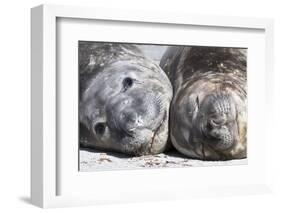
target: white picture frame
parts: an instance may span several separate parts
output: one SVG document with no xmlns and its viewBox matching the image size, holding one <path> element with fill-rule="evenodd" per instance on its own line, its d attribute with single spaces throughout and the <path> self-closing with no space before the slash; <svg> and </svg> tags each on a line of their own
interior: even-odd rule
<svg viewBox="0 0 281 213">
<path fill-rule="evenodd" d="M 270 92 L 273 87 L 273 23 L 271 19 L 244 18 L 238 17 L 222 17 L 198 15 L 157 13 L 145 11 L 127 11 L 107 9 L 66 6 L 42 5 L 31 9 L 31 54 L 32 58 L 31 69 L 32 76 L 31 131 L 31 203 L 44 208 L 51 207 L 85 205 L 104 203 L 129 202 L 136 202 L 146 200 L 157 200 L 174 199 L 203 196 L 212 196 L 237 195 L 270 192 L 272 174 L 270 156 L 270 144 L 272 140 L 269 126 L 273 101 Z M 64 179 L 59 178 L 64 164 L 60 164 L 60 147 L 57 143 L 58 134 L 57 129 L 57 105 L 58 101 L 57 90 L 59 82 L 57 78 L 57 21 L 61 18 L 72 20 L 76 19 L 90 21 L 97 20 L 101 23 L 108 21 L 116 21 L 120 26 L 124 23 L 132 23 L 136 24 L 147 23 L 172 30 L 177 26 L 196 26 L 217 29 L 226 29 L 230 32 L 235 29 L 256 30 L 263 33 L 261 45 L 264 45 L 262 56 L 264 61 L 260 80 L 255 80 L 251 74 L 253 85 L 263 81 L 264 85 L 260 90 L 264 96 L 264 105 L 259 110 L 263 111 L 266 106 L 268 116 L 263 116 L 262 120 L 266 125 L 266 131 L 260 132 L 259 127 L 252 128 L 252 132 L 257 131 L 264 140 L 260 143 L 265 149 L 252 149 L 252 157 L 258 152 L 257 156 L 261 158 L 258 162 L 250 159 L 248 166 L 234 168 L 222 167 L 218 168 L 184 169 L 176 169 L 125 171 L 108 171 L 97 174 L 86 174 L 80 179 L 69 178 L 74 183 L 69 182 L 65 187 L 71 187 L 66 194 L 59 194 L 59 184 L 64 184 Z M 200 181 L 192 183 L 193 187 L 184 184 L 184 179 L 187 175 L 187 169 L 192 180 L 200 179 L 200 174 L 213 173 L 220 174 L 229 173 L 234 180 L 237 173 L 237 181 L 230 185 L 227 181 L 212 185 L 207 183 L 202 185 Z M 96 185 L 94 193 L 85 193 L 88 178 L 96 178 L 96 181 L 104 181 L 104 188 L 100 182 Z M 116 181 L 128 177 L 127 184 L 115 189 L 113 184 L 108 184 L 109 176 Z M 132 177 L 137 178 L 142 177 L 144 183 L 140 184 L 138 193 L 132 189 L 132 183 L 128 179 Z M 242 172 L 247 175 L 247 173 L 262 174 L 260 178 L 256 178 L 251 183 L 252 177 L 238 179 Z M 148 181 L 155 180 L 161 176 L 161 181 L 146 188 Z M 83 182 L 82 190 L 78 193 L 70 193 L 79 190 L 79 181 Z M 150 188 L 149 194 L 144 192 Z M 216 176 L 212 178 L 215 182 Z M 178 181 L 173 181 L 176 177 Z M 64 176 L 69 175 L 67 172 Z"/>
</svg>

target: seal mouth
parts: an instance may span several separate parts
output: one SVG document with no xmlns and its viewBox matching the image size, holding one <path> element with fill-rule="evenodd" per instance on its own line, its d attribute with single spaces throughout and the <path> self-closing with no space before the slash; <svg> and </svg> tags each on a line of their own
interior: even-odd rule
<svg viewBox="0 0 281 213">
<path fill-rule="evenodd" d="M 209 124 L 205 125 L 201 123 L 201 127 L 197 133 L 195 131 L 195 134 L 196 140 L 194 141 L 198 143 L 197 148 L 198 146 L 198 148 L 196 152 L 200 156 L 205 160 L 221 160 L 225 159 L 225 153 L 232 149 L 236 142 L 236 134 L 240 134 L 234 130 L 237 128 L 233 127 L 237 124 L 235 122 L 226 120 L 224 123 L 220 123 L 220 125 L 216 124 L 214 127 L 210 127 Z"/>
<path fill-rule="evenodd" d="M 201 149 L 198 154 L 202 155 L 203 159 L 211 159 L 210 154 L 206 154 L 209 153 L 214 153 L 211 155 L 218 156 L 223 156 L 223 153 L 227 150 L 231 149 L 235 142 L 234 136 L 227 125 L 220 125 L 222 126 L 217 126 L 213 129 L 209 129 L 210 127 L 205 128 L 203 127 L 201 128 L 199 133 L 199 137 L 197 137 L 197 141 L 201 144 Z"/>
<path fill-rule="evenodd" d="M 197 114 L 192 121 L 193 125 L 197 127 L 193 135 L 197 138 L 194 142 L 198 142 L 197 149 L 197 154 L 201 156 L 204 159 L 208 159 L 215 158 L 215 160 L 217 156 L 223 156 L 223 153 L 230 149 L 235 143 L 236 134 L 238 134 L 235 129 L 236 129 L 236 118 L 237 114 L 235 106 L 230 95 L 229 94 L 219 93 L 216 92 L 211 94 L 207 95 L 200 101 L 199 101 L 197 96 L 197 106 L 198 111 L 195 113 Z"/>
<path fill-rule="evenodd" d="M 165 121 L 167 117 L 167 113 L 166 110 L 159 124 L 155 129 L 156 130 L 152 131 L 153 133 L 151 139 L 148 143 L 144 143 L 140 145 L 140 146 L 134 153 L 134 155 L 140 156 L 141 155 L 146 155 L 153 154 L 153 147 L 155 144 L 156 139 L 157 135 L 159 132 L 161 128 L 165 123 Z M 131 135 L 129 136 L 135 138 L 134 135 Z"/>
</svg>

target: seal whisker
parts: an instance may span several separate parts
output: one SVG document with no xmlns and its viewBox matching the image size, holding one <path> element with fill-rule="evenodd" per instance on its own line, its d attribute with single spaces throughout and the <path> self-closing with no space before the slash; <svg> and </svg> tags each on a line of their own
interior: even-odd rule
<svg viewBox="0 0 281 213">
<path fill-rule="evenodd" d="M 165 120 L 166 118 L 166 114 L 168 113 L 165 112 L 162 120 L 159 125 L 154 132 L 150 143 L 150 152 L 151 152 L 154 141 L 157 134 Z"/>
</svg>

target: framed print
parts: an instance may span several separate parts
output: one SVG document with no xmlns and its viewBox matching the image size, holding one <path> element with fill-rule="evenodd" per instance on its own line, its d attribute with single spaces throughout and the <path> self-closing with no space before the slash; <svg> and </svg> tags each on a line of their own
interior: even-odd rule
<svg viewBox="0 0 281 213">
<path fill-rule="evenodd" d="M 265 114 L 273 107 L 270 92 L 272 87 L 273 69 L 272 65 L 273 45 L 272 37 L 273 25 L 272 20 L 268 19 L 204 16 L 197 16 L 185 14 L 166 14 L 141 11 L 103 10 L 94 8 L 42 5 L 31 10 L 32 72 L 32 132 L 31 193 L 32 203 L 41 207 L 51 207 L 123 202 L 137 202 L 145 200 L 162 200 L 214 195 L 248 194 L 270 192 L 270 181 L 271 176 L 269 147 L 271 142 L 269 122 L 272 117 Z"/>
</svg>

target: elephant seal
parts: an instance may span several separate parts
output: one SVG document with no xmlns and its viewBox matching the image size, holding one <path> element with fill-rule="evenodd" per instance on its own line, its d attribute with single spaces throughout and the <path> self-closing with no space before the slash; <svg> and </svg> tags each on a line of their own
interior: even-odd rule
<svg viewBox="0 0 281 213">
<path fill-rule="evenodd" d="M 167 76 L 159 66 L 151 60 L 145 57 L 141 51 L 137 46 L 131 44 L 103 43 L 85 42 L 79 41 L 79 110 L 80 132 L 80 142 L 81 146 L 111 151 L 115 151 L 131 155 L 137 155 L 156 154 L 164 151 L 167 145 L 168 131 L 169 108 L 172 97 L 172 86 Z"/>
<path fill-rule="evenodd" d="M 247 152 L 246 134 L 247 130 L 247 102 L 246 81 L 247 77 L 246 72 L 247 62 L 246 57 L 247 49 L 212 47 L 191 47 L 177 46 L 168 48 L 161 60 L 160 65 L 169 77 L 172 83 L 174 91 L 174 96 L 171 104 L 170 123 L 170 135 L 172 143 L 177 150 L 188 157 L 203 160 L 225 160 L 246 158 Z"/>
</svg>

